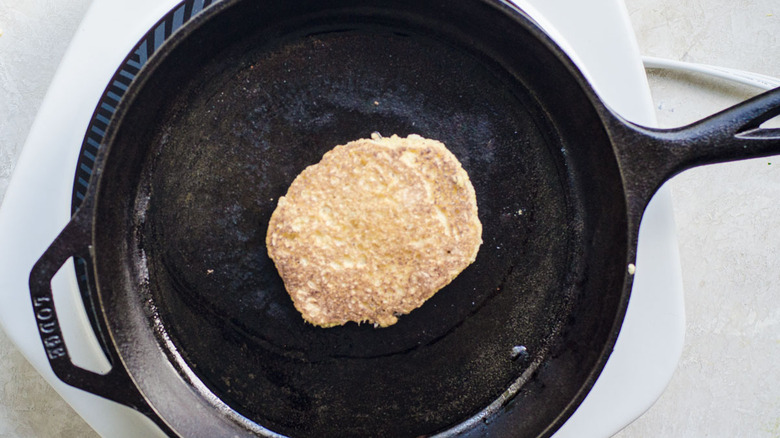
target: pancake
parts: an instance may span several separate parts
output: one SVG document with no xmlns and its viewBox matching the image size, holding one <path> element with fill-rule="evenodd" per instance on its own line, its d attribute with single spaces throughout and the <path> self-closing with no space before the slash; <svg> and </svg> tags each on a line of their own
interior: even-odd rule
<svg viewBox="0 0 780 438">
<path fill-rule="evenodd" d="M 399 316 L 416 309 L 474 262 L 481 243 L 482 226 L 478 218 L 475 192 L 467 174 L 455 156 L 440 142 L 412 134 L 405 138 L 394 135 L 388 139 L 375 134 L 369 139 L 361 139 L 337 146 L 325 154 L 319 163 L 305 168 L 295 179 L 271 216 L 266 239 L 268 253 L 275 265 L 296 308 L 309 323 L 323 327 L 342 325 L 350 321 L 385 327 L 396 323 Z"/>
</svg>

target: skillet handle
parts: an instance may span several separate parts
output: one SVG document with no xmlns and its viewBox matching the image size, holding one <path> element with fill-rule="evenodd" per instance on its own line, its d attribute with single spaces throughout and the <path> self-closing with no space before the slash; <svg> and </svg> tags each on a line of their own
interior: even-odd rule
<svg viewBox="0 0 780 438">
<path fill-rule="evenodd" d="M 657 129 L 640 126 L 616 117 L 616 123 L 608 124 L 626 185 L 626 189 L 633 208 L 643 211 L 646 204 L 661 184 L 680 172 L 697 166 L 780 154 L 780 128 L 760 128 L 762 123 L 780 114 L 780 86 L 693 124 L 673 129 Z"/>
<path fill-rule="evenodd" d="M 71 220 L 32 268 L 29 281 L 32 304 L 40 337 L 49 363 L 55 375 L 67 384 L 91 393 L 133 408 L 147 415 L 154 413 L 136 388 L 110 342 L 104 343 L 112 368 L 107 374 L 100 374 L 84 369 L 73 364 L 65 344 L 54 303 L 51 280 L 61 267 L 71 256 L 84 258 L 91 272 L 90 239 L 91 222 L 77 212 Z M 100 328 L 105 333 L 105 325 Z"/>
</svg>

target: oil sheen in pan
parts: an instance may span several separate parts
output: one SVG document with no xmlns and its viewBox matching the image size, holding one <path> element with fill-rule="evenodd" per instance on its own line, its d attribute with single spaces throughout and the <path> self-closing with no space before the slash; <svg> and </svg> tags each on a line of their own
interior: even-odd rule
<svg viewBox="0 0 780 438">
<path fill-rule="evenodd" d="M 156 146 L 144 170 L 148 204 L 140 205 L 138 247 L 145 253 L 153 305 L 177 352 L 207 387 L 240 414 L 274 431 L 323 437 L 338 422 L 340 435 L 359 435 L 371 431 L 396 436 L 428 434 L 464 421 L 494 403 L 504 403 L 544 357 L 547 339 L 556 333 L 565 312 L 572 272 L 556 268 L 571 256 L 578 228 L 559 225 L 575 222 L 566 176 L 567 169 L 550 129 L 537 116 L 531 99 L 496 67 L 466 50 L 428 37 L 385 29 L 361 30 L 301 37 L 272 48 L 238 46 L 184 81 L 157 126 Z M 352 324 L 325 330 L 305 324 L 291 302 L 264 246 L 267 222 L 278 198 L 302 169 L 318 161 L 327 148 L 374 132 L 415 133 L 441 139 L 464 165 L 475 187 L 485 243 L 475 263 L 429 301 L 387 330 Z"/>
</svg>

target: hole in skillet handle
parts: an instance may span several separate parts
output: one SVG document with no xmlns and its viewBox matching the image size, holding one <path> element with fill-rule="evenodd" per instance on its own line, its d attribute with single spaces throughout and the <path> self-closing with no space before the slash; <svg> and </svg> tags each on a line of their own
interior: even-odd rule
<svg viewBox="0 0 780 438">
<path fill-rule="evenodd" d="M 766 127 L 764 123 L 780 115 L 780 88 L 776 88 L 689 125 L 672 129 L 657 129 L 636 125 L 607 110 L 603 114 L 620 166 L 632 217 L 639 219 L 653 194 L 666 181 L 680 172 L 697 166 L 745 159 L 765 157 L 780 154 L 780 128 Z"/>
<path fill-rule="evenodd" d="M 51 286 L 53 290 L 54 306 L 62 317 L 60 324 L 64 342 L 67 346 L 71 362 L 76 366 L 103 375 L 110 371 L 111 365 L 107 358 L 106 337 L 96 320 L 99 314 L 95 300 L 92 299 L 91 284 L 87 278 L 88 274 L 84 272 L 82 278 L 77 278 L 75 267 L 79 264 L 83 271 L 87 269 L 87 261 L 81 257 L 70 257 L 64 262 L 51 281 Z M 79 289 L 79 280 L 88 284 L 87 288 Z"/>
<path fill-rule="evenodd" d="M 86 202 L 77 212 L 32 268 L 29 280 L 31 299 L 36 324 L 47 359 L 55 375 L 66 384 L 135 409 L 150 418 L 168 435 L 173 435 L 166 424 L 157 416 L 137 390 L 111 345 L 105 338 L 100 340 L 112 368 L 104 374 L 91 371 L 74 364 L 68 351 L 60 322 L 56 311 L 51 281 L 70 258 L 80 258 L 87 263 L 87 272 L 91 272 L 90 241 L 92 202 Z M 105 326 L 101 321 L 99 337 L 107 332 Z"/>
</svg>

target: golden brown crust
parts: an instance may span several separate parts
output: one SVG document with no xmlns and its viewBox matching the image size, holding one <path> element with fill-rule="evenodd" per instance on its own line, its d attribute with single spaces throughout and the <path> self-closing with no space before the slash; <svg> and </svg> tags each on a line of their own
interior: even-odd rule
<svg viewBox="0 0 780 438">
<path fill-rule="evenodd" d="M 375 134 L 371 139 L 362 139 L 338 146 L 325 154 L 319 163 L 308 167 L 296 177 L 285 196 L 281 198 L 270 220 L 266 241 L 268 252 L 275 264 L 296 307 L 308 322 L 323 327 L 342 325 L 349 321 L 373 323 L 380 326 L 388 326 L 397 322 L 397 315 L 406 314 L 420 306 L 474 261 L 481 242 L 482 227 L 478 218 L 475 192 L 467 174 L 455 156 L 440 142 L 418 136 L 382 138 Z"/>
</svg>

